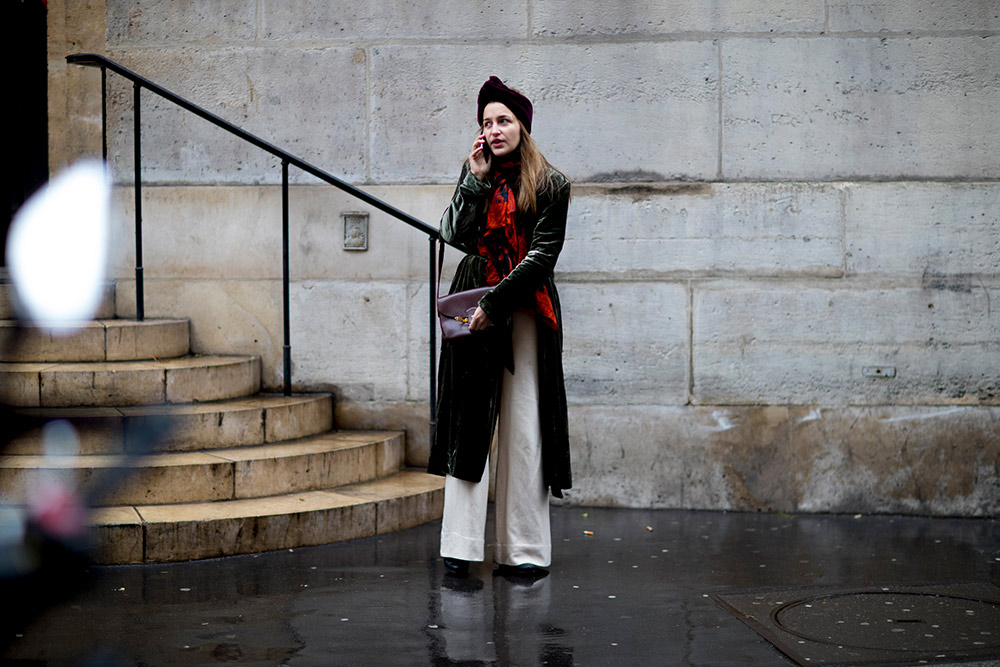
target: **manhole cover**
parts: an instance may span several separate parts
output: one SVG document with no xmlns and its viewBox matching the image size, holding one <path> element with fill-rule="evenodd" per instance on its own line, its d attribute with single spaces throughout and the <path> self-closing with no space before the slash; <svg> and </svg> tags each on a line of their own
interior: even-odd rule
<svg viewBox="0 0 1000 667">
<path fill-rule="evenodd" d="M 1000 589 L 984 582 L 849 590 L 811 589 L 776 589 L 736 592 L 711 596 L 720 604 L 801 665 L 928 664 L 1000 658 Z"/>
<path fill-rule="evenodd" d="M 927 593 L 865 592 L 817 596 L 784 605 L 771 613 L 777 626 L 792 634 L 808 640 L 868 649 L 885 649 L 903 651 L 958 651 L 974 648 L 1000 648 L 1000 604 L 975 598 Z"/>
</svg>

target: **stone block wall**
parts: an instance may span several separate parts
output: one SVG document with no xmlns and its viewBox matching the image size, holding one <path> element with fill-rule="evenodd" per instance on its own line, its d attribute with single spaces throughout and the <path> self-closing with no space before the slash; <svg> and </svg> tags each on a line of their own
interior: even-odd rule
<svg viewBox="0 0 1000 667">
<path fill-rule="evenodd" d="M 565 359 L 576 483 L 568 502 L 633 506 L 986 515 L 1000 511 L 1000 311 L 991 306 L 1000 290 L 1000 9 L 982 0 L 895 2 L 888 0 L 774 0 L 721 3 L 546 0 L 462 3 L 288 0 L 75 3 L 50 0 L 50 13 L 116 61 L 435 226 L 475 135 L 475 91 L 491 73 L 524 90 L 535 102 L 534 138 L 548 158 L 575 182 L 566 245 L 557 270 L 566 320 Z M 280 166 L 275 159 L 146 94 L 142 106 L 147 315 L 192 318 L 195 350 L 262 354 L 265 387 L 281 383 Z M 420 234 L 294 169 L 291 174 L 293 359 L 296 388 L 336 391 L 338 421 L 345 426 L 406 427 L 412 465 L 427 460 L 428 243 Z M 131 286 L 132 89 L 110 78 L 110 163 L 120 187 L 114 274 L 119 279 L 120 315 L 134 314 Z M 50 69 L 51 86 L 73 91 L 51 121 L 75 152 L 94 151 L 94 75 L 67 71 L 56 43 Z M 341 212 L 371 212 L 367 252 L 344 251 Z M 97 13 L 105 34 L 92 34 Z"/>
</svg>

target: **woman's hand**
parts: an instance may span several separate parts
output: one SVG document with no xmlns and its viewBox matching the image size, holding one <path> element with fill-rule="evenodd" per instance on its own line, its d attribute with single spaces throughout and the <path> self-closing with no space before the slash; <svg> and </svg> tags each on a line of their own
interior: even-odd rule
<svg viewBox="0 0 1000 667">
<path fill-rule="evenodd" d="M 477 180 L 485 180 L 489 173 L 491 164 L 490 154 L 483 152 L 486 145 L 486 140 L 484 135 L 480 134 L 476 141 L 474 148 L 469 158 L 470 169 Z"/>
<path fill-rule="evenodd" d="M 469 328 L 472 331 L 478 331 L 486 329 L 492 324 L 489 318 L 483 310 L 478 305 L 470 321 Z"/>
</svg>

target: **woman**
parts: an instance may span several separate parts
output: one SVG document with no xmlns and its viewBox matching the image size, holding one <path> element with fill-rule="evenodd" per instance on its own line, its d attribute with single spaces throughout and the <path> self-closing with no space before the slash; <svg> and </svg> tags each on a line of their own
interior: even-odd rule
<svg viewBox="0 0 1000 667">
<path fill-rule="evenodd" d="M 551 560 L 548 493 L 558 497 L 571 485 L 565 392 L 561 358 L 562 338 L 560 305 L 552 273 L 564 241 L 570 186 L 566 177 L 547 163 L 530 136 L 533 111 L 531 101 L 493 75 L 481 88 L 478 98 L 478 119 L 481 129 L 441 223 L 441 238 L 469 253 L 458 266 L 450 292 L 486 286 L 494 287 L 480 302 L 469 323 L 474 335 L 442 343 L 439 380 L 438 419 L 432 438 L 429 472 L 446 476 L 441 551 L 448 573 L 465 575 L 471 561 L 484 561 L 484 537 L 489 485 L 489 456 L 495 426 L 497 432 L 494 558 L 501 572 L 542 577 Z"/>
</svg>

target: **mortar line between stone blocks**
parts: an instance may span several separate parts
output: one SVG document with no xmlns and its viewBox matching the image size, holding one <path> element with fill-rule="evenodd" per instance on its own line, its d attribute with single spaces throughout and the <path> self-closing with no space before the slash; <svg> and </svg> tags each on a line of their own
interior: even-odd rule
<svg viewBox="0 0 1000 667">
<path fill-rule="evenodd" d="M 688 368 L 687 405 L 694 405 L 694 363 L 693 359 L 694 349 L 694 338 L 693 334 L 694 316 L 693 299 L 694 281 L 688 280 L 688 305 L 687 321 L 688 333 Z"/>
<path fill-rule="evenodd" d="M 717 155 L 717 173 L 716 178 L 721 181 L 723 178 L 723 70 L 722 49 L 723 41 L 721 37 L 717 41 L 717 100 L 718 122 Z"/>
<path fill-rule="evenodd" d="M 255 25 L 256 41 L 259 42 L 262 40 L 262 22 L 263 0 L 257 0 L 256 4 L 255 21 Z"/>
<path fill-rule="evenodd" d="M 841 223 L 841 236 L 842 274 L 841 278 L 845 278 L 848 276 L 847 255 L 848 250 L 847 245 L 847 225 L 846 221 L 847 213 L 847 186 L 842 186 L 838 191 L 840 221 Z"/>
<path fill-rule="evenodd" d="M 412 335 L 412 328 L 407 326 L 405 336 L 405 348 L 407 352 L 404 356 L 405 390 L 405 394 L 408 400 L 412 395 L 412 358 L 415 355 L 408 353 L 413 347 L 414 341 Z M 406 298 L 406 322 L 412 322 L 414 303 L 419 300 L 419 293 L 411 293 L 409 290 L 411 284 L 407 283 L 402 287 Z M 422 362 L 425 358 L 421 354 Z"/>
<path fill-rule="evenodd" d="M 988 38 L 1000 35 L 1000 31 L 987 29 L 934 29 L 878 31 L 856 30 L 831 31 L 819 29 L 782 32 L 738 31 L 721 33 L 716 31 L 694 31 L 659 34 L 643 33 L 580 35 L 557 37 L 540 37 L 483 39 L 478 43 L 488 45 L 549 46 L 582 45 L 606 45 L 644 43 L 702 42 L 718 39 L 724 33 L 726 38 L 779 40 L 788 39 L 878 39 L 953 38 L 975 37 Z M 292 49 L 310 49 L 341 48 L 363 43 L 370 47 L 389 46 L 456 46 L 454 37 L 401 37 L 363 38 L 345 37 L 341 38 L 274 38 L 260 41 Z M 113 48 L 118 52 L 155 50 L 176 48 L 179 42 L 172 40 L 150 40 L 146 41 L 124 41 L 115 43 Z M 184 47 L 234 50 L 255 48 L 244 40 L 226 39 L 209 43 L 197 41 L 183 42 Z"/>
<path fill-rule="evenodd" d="M 372 182 L 371 157 L 372 159 L 371 140 L 371 120 L 373 111 L 372 106 L 371 77 L 371 62 L 373 50 L 371 46 L 364 46 L 365 62 L 365 80 L 364 84 L 366 99 L 365 128 L 365 177 L 367 182 Z"/>
</svg>

